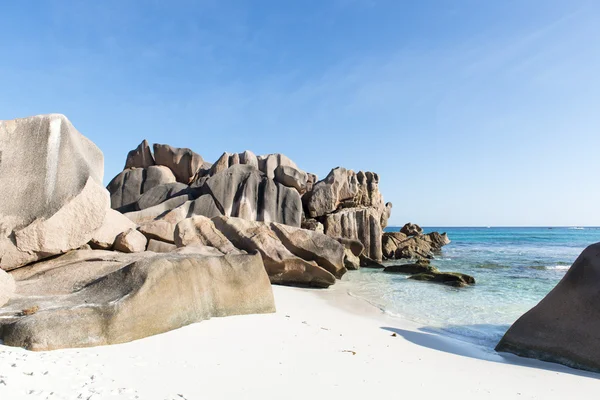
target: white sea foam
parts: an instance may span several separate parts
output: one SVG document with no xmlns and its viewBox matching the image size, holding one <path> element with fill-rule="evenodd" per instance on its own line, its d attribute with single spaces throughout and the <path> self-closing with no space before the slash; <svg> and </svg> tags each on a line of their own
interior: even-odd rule
<svg viewBox="0 0 600 400">
<path fill-rule="evenodd" d="M 569 265 L 557 265 L 553 266 L 546 266 L 545 269 L 550 270 L 562 270 L 566 271 L 566 270 L 570 269 L 571 266 Z"/>
</svg>

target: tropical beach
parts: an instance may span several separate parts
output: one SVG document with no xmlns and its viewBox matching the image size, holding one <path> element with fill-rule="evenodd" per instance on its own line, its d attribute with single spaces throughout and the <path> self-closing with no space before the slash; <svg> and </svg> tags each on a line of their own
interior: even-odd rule
<svg viewBox="0 0 600 400">
<path fill-rule="evenodd" d="M 240 0 L 151 2 L 133 1 L 75 2 L 38 2 L 34 8 L 18 1 L 1 5 L 0 32 L 0 212 L 0 399 L 278 399 L 390 397 L 472 399 L 596 399 L 600 383 L 600 213 L 598 105 L 600 53 L 594 38 L 600 35 L 600 7 L 592 1 L 477 2 L 325 0 L 318 3 Z"/>
<path fill-rule="evenodd" d="M 449 398 L 482 399 L 530 398 L 537 399 L 592 398 L 598 387 L 597 375 L 553 364 L 507 356 L 493 355 L 469 344 L 423 331 L 419 325 L 385 315 L 362 302 L 346 295 L 342 289 L 327 293 L 295 288 L 273 287 L 278 308 L 276 314 L 218 318 L 127 344 L 87 349 L 62 350 L 48 353 L 33 353 L 20 349 L 2 347 L 0 361 L 1 380 L 0 393 L 7 398 L 58 399 L 85 398 L 112 399 L 175 399 L 257 397 L 270 399 L 342 396 L 358 399 L 376 393 L 401 393 L 419 398 L 442 396 Z"/>
</svg>

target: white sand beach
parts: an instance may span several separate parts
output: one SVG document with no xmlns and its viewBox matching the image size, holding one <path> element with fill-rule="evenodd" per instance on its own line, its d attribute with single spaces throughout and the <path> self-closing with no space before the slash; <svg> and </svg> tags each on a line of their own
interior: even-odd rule
<svg viewBox="0 0 600 400">
<path fill-rule="evenodd" d="M 369 398 L 387 396 L 394 398 L 509 399 L 596 399 L 600 386 L 599 375 L 570 369 L 562 366 L 509 356 L 505 358 L 482 350 L 475 346 L 422 331 L 413 323 L 388 316 L 366 303 L 347 295 L 343 282 L 328 290 L 313 290 L 273 286 L 278 310 L 275 314 L 216 318 L 160 335 L 121 345 L 37 353 L 4 346 L 0 347 L 0 399 L 214 399 L 229 398 L 246 399 Z"/>
</svg>

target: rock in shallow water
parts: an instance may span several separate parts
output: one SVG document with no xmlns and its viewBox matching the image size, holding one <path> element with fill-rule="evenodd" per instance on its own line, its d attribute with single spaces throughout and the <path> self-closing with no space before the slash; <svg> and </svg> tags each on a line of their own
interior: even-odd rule
<svg viewBox="0 0 600 400">
<path fill-rule="evenodd" d="M 428 262 L 419 261 L 419 262 L 412 264 L 408 264 L 388 266 L 384 268 L 384 272 L 388 272 L 409 274 L 430 273 L 439 273 L 439 270 Z"/>
<path fill-rule="evenodd" d="M 600 300 L 600 242 L 586 248 L 577 259 L 563 278 L 552 291 L 533 308 L 517 320 L 506 333 L 495 349 L 500 352 L 509 352 L 521 356 L 559 363 L 575 368 L 600 372 L 600 308 L 598 304 Z"/>
<path fill-rule="evenodd" d="M 408 279 L 438 283 L 446 284 L 446 285 L 458 287 L 462 287 L 475 284 L 475 279 L 468 275 L 460 273 L 452 272 L 442 272 L 433 270 L 425 273 L 420 273 L 410 276 Z"/>
<path fill-rule="evenodd" d="M 35 273 L 35 266 L 28 275 L 23 271 L 16 297 L 0 310 L 0 337 L 6 345 L 23 347 L 31 350 L 40 351 L 74 347 L 83 347 L 122 343 L 161 333 L 209 318 L 241 314 L 274 312 L 275 308 L 272 290 L 259 255 L 229 255 L 218 257 L 209 257 L 190 254 L 155 255 L 142 253 L 137 261 L 130 263 L 124 254 L 115 259 L 111 253 L 91 251 L 85 256 L 94 258 L 76 261 L 78 255 L 68 255 L 74 263 L 63 263 L 59 269 L 54 268 L 45 273 Z M 61 276 L 72 276 L 78 270 L 80 279 L 76 281 L 60 279 Z M 104 262 L 104 269 L 98 267 L 99 261 L 106 258 L 115 260 Z M 54 296 L 48 289 L 54 288 Z M 22 310 L 33 310 L 29 314 Z"/>
</svg>

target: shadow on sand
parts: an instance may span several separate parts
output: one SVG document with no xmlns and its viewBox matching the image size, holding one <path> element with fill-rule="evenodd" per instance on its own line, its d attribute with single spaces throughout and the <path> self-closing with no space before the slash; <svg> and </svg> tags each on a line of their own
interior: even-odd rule
<svg viewBox="0 0 600 400">
<path fill-rule="evenodd" d="M 595 379 L 600 379 L 600 374 L 590 372 L 571 368 L 558 364 L 520 357 L 509 353 L 500 353 L 496 352 L 491 348 L 481 346 L 450 337 L 443 336 L 432 328 L 421 328 L 417 331 L 413 331 L 390 327 L 381 327 L 381 329 L 394 333 L 408 341 L 420 346 L 460 356 L 500 363 L 515 365 L 523 367 L 541 369 Z M 482 327 L 480 326 L 454 327 L 457 328 L 462 328 L 477 329 Z M 493 326 L 497 329 L 501 326 Z"/>
</svg>

